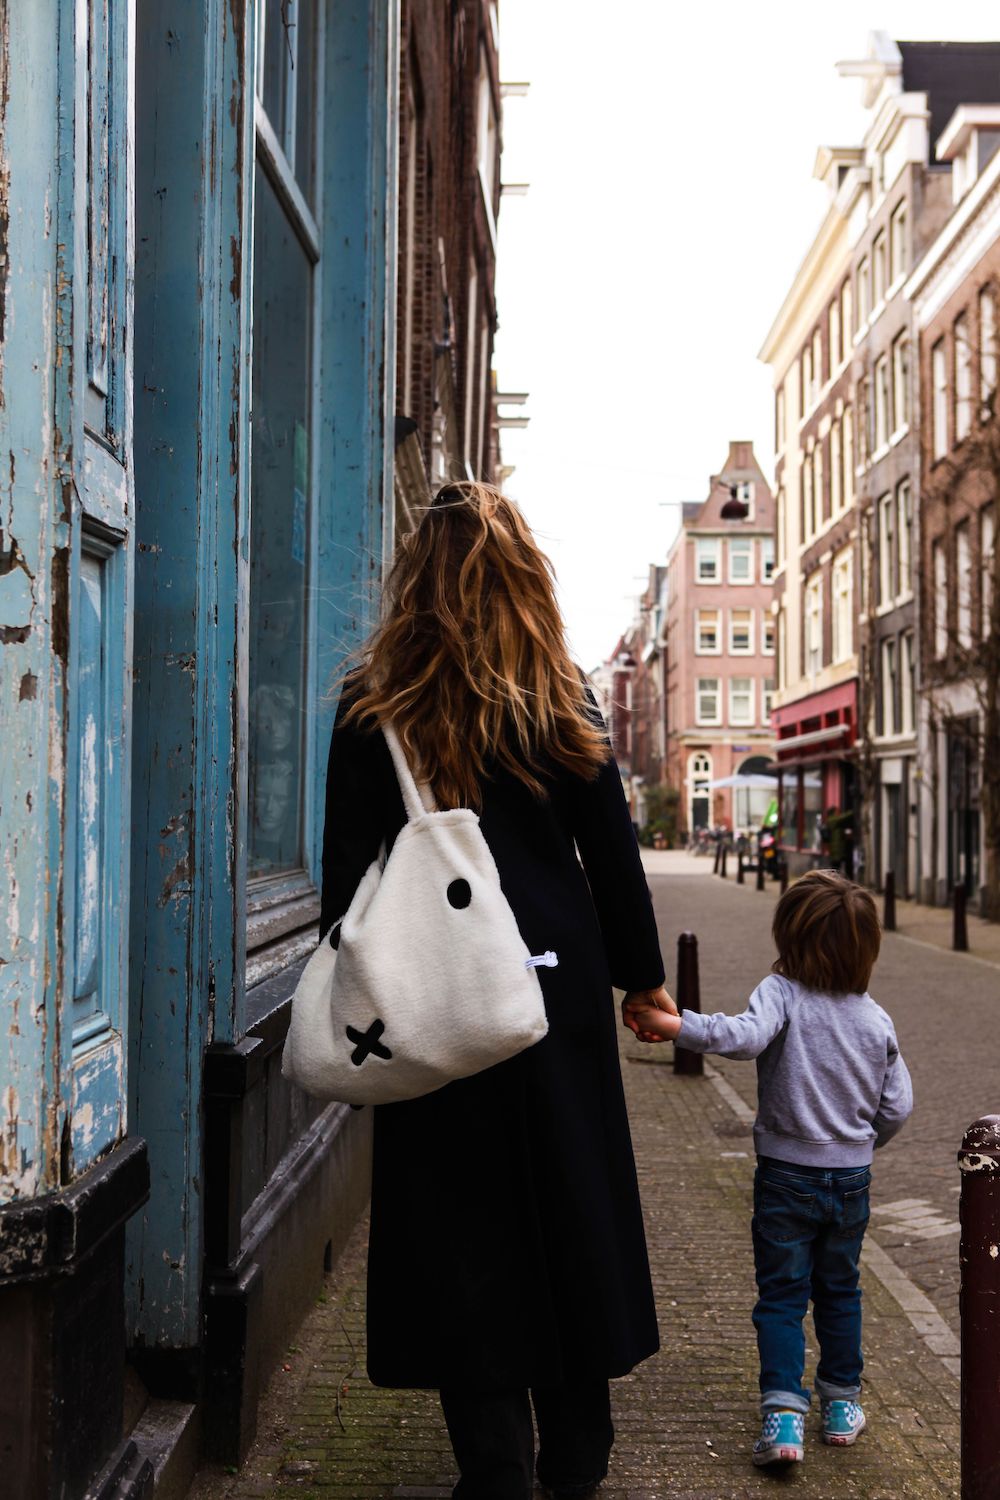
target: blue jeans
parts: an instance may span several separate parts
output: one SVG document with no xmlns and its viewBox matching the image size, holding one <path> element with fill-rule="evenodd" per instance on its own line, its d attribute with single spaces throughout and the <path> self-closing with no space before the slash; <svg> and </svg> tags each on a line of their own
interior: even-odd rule
<svg viewBox="0 0 1000 1500">
<path fill-rule="evenodd" d="M 752 1232 L 759 1298 L 752 1316 L 759 1342 L 761 1410 L 784 1409 L 807 1412 L 811 1393 L 803 1385 L 805 1350 L 803 1323 L 811 1296 L 815 1329 L 820 1352 L 816 1381 L 816 1393 L 824 1399 L 857 1398 L 862 1370 L 859 1259 L 869 1215 L 869 1167 L 821 1168 L 759 1157 L 755 1178 Z"/>
</svg>

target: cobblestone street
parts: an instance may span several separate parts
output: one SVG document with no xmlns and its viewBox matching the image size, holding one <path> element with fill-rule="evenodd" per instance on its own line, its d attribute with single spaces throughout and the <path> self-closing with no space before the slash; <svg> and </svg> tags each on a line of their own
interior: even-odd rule
<svg viewBox="0 0 1000 1500">
<path fill-rule="evenodd" d="M 772 1493 L 776 1483 L 812 1500 L 892 1500 L 958 1494 L 957 1265 L 957 1148 L 966 1124 L 998 1104 L 991 1060 L 973 1039 L 987 1034 L 1000 978 L 995 966 L 889 935 L 871 989 L 893 1016 L 914 1080 L 917 1108 L 910 1124 L 876 1161 L 872 1224 L 865 1260 L 865 1402 L 870 1428 L 853 1449 L 835 1450 L 820 1444 L 815 1413 L 807 1422 L 807 1461 L 783 1481 L 752 1469 L 748 1456 L 757 1423 L 755 1353 L 750 1317 L 754 1288 L 749 1228 L 753 1160 L 750 1127 L 754 1088 L 753 1065 L 709 1059 L 704 1080 L 674 1077 L 671 1047 L 647 1048 L 623 1035 L 623 1060 L 660 1317 L 662 1351 L 614 1389 L 617 1440 L 605 1500 L 726 1500 Z M 434 1394 L 374 1390 L 364 1376 L 364 1230 L 362 1225 L 275 1376 L 262 1404 L 258 1442 L 240 1474 L 206 1469 L 191 1492 L 191 1500 L 240 1500 L 287 1493 L 340 1500 L 449 1496 L 456 1472 Z M 771 961 L 769 923 L 775 894 L 711 877 L 711 862 L 667 854 L 647 862 L 671 984 L 677 935 L 687 927 L 700 937 L 703 1009 L 738 1010 Z"/>
</svg>

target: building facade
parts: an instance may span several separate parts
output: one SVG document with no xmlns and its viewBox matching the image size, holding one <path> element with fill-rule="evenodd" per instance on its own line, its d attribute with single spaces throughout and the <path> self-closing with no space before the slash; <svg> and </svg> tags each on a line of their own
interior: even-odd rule
<svg viewBox="0 0 1000 1500">
<path fill-rule="evenodd" d="M 399 122 L 399 187 L 396 396 L 396 530 L 409 529 L 430 492 L 449 479 L 494 478 L 498 467 L 498 419 L 491 371 L 497 318 L 495 297 L 502 97 L 499 69 L 497 4 L 479 1 L 450 8 L 425 0 L 401 0 Z"/>
<path fill-rule="evenodd" d="M 950 165 L 951 215 L 916 267 L 906 286 L 918 331 L 922 410 L 922 491 L 919 569 L 921 612 L 920 693 L 921 830 L 925 853 L 922 899 L 945 904 L 958 884 L 985 914 L 1000 918 L 994 895 L 1000 851 L 991 832 L 991 812 L 996 806 L 996 763 L 1000 737 L 997 702 L 1000 667 L 1000 622 L 997 618 L 997 496 L 1000 483 L 1000 438 L 996 411 L 998 297 L 1000 293 L 1000 105 L 960 105 L 937 141 L 937 157 Z"/>
<path fill-rule="evenodd" d="M 920 508 L 920 406 L 912 306 L 904 291 L 908 275 L 949 216 L 951 196 L 948 174 L 934 158 L 932 143 L 965 90 L 992 100 L 1000 86 L 1000 54 L 995 44 L 899 43 L 876 31 L 863 61 L 838 65 L 845 76 L 861 76 L 869 122 L 861 146 L 819 151 L 816 173 L 827 183 L 831 205 L 760 354 L 775 369 L 778 520 L 776 591 L 778 622 L 777 766 L 782 780 L 782 837 L 794 870 L 823 857 L 823 820 L 831 808 L 848 815 L 854 873 L 878 886 L 892 869 L 898 890 L 916 894 L 923 860 L 917 727 L 918 604 L 915 586 Z"/>
<path fill-rule="evenodd" d="M 1000 50 L 994 45 L 895 42 L 876 32 L 860 70 L 871 122 L 863 140 L 866 180 L 850 209 L 855 320 L 853 373 L 858 437 L 858 528 L 861 553 L 859 767 L 863 812 L 863 843 L 870 882 L 881 887 L 888 871 L 894 871 L 896 891 L 916 895 L 922 861 L 917 746 L 917 669 L 916 538 L 920 513 L 920 426 L 912 303 L 902 294 L 906 278 L 951 213 L 951 182 L 933 146 L 960 89 L 989 100 L 1000 90 Z M 851 64 L 841 64 L 842 74 L 855 71 Z"/>
<path fill-rule="evenodd" d="M 853 301 L 848 223 L 850 205 L 865 174 L 860 148 L 821 148 L 813 174 L 825 184 L 829 207 L 759 355 L 773 369 L 775 385 L 776 560 L 774 581 L 777 663 L 772 726 L 776 742 L 775 766 L 780 779 L 781 843 L 792 872 L 808 866 L 819 853 L 825 810 L 833 805 L 846 812 L 857 804 L 857 782 L 852 755 L 857 735 L 858 669 L 855 618 L 857 596 L 855 415 L 851 380 Z"/>
<path fill-rule="evenodd" d="M 0 221 L 0 420 L 9 474 L 0 537 L 0 805 L 6 900 L 0 990 L 8 1037 L 0 1072 L 0 1366 L 0 1439 L 9 1491 L 22 1497 L 149 1494 L 156 1448 L 179 1492 L 199 1454 L 235 1464 L 253 1437 L 258 1392 L 367 1198 L 368 1115 L 306 1099 L 280 1079 L 280 1056 L 295 978 L 316 941 L 325 772 L 339 670 L 374 619 L 396 524 L 397 330 L 402 325 L 404 381 L 432 473 L 482 472 L 493 439 L 488 364 L 493 313 L 481 222 L 500 191 L 495 5 L 459 0 L 444 28 L 431 4 L 412 8 L 403 67 L 396 1 L 260 0 L 255 5 L 171 0 L 144 26 L 127 0 L 72 6 L 45 0 L 12 11 L 0 49 L 4 211 Z M 400 144 L 412 152 L 405 119 L 410 100 L 432 125 L 436 189 L 454 216 L 397 244 Z M 417 312 L 447 282 L 452 309 Z M 442 390 L 446 418 L 427 418 Z"/>
<path fill-rule="evenodd" d="M 720 823 L 732 829 L 760 825 L 769 794 L 739 792 L 710 785 L 738 773 L 760 773 L 771 760 L 773 749 L 770 714 L 774 680 L 774 618 L 771 607 L 774 554 L 774 503 L 749 442 L 732 442 L 722 471 L 710 478 L 707 499 L 683 507 L 681 527 L 668 555 L 666 569 L 666 780 L 680 791 L 680 828 L 686 834 Z M 739 519 L 725 519 L 722 508 L 736 495 L 747 512 Z"/>
</svg>

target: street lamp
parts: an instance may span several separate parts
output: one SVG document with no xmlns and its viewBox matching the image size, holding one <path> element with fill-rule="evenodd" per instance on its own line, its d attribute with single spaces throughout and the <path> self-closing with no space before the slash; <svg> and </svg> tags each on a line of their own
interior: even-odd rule
<svg viewBox="0 0 1000 1500">
<path fill-rule="evenodd" d="M 720 514 L 722 519 L 728 521 L 737 521 L 746 519 L 749 514 L 749 505 L 739 498 L 739 486 L 731 483 L 728 487 L 730 497 L 722 506 Z"/>
</svg>

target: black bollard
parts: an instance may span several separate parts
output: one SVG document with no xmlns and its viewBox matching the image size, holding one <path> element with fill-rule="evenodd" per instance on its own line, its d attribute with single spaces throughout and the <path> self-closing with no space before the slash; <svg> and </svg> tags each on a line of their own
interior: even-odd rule
<svg viewBox="0 0 1000 1500">
<path fill-rule="evenodd" d="M 720 874 L 723 879 L 727 878 L 727 846 L 723 843 L 721 851 L 721 855 Z"/>
<path fill-rule="evenodd" d="M 969 951 L 966 911 L 966 904 L 967 892 L 964 884 L 955 884 L 953 891 L 953 951 Z"/>
<path fill-rule="evenodd" d="M 675 1002 L 680 1011 L 689 1010 L 701 1012 L 697 938 L 691 931 L 685 931 L 678 936 L 677 979 Z M 703 1059 L 702 1054 L 674 1044 L 673 1072 L 688 1076 L 703 1076 Z"/>
<path fill-rule="evenodd" d="M 780 889 L 782 895 L 788 890 L 789 875 L 789 871 L 787 858 L 782 857 L 780 867 Z"/>
<path fill-rule="evenodd" d="M 997 1422 L 997 1393 L 1000 1388 L 1000 1339 L 996 1338 L 1000 1309 L 1000 1166 L 1000 1115 L 989 1115 L 978 1120 L 966 1131 L 958 1157 L 961 1179 L 960 1215 L 961 1425 L 961 1500 L 995 1500 L 1000 1493 L 1000 1427 Z"/>
<path fill-rule="evenodd" d="M 758 851 L 756 867 L 756 890 L 759 892 L 765 890 L 765 876 L 764 863 L 762 854 Z"/>
<path fill-rule="evenodd" d="M 736 881 L 739 884 L 744 884 L 744 868 L 742 852 L 738 852 L 738 857 Z"/>
<path fill-rule="evenodd" d="M 884 893 L 883 930 L 891 932 L 896 931 L 895 884 L 894 870 L 888 870 L 885 875 L 884 886 Z"/>
<path fill-rule="evenodd" d="M 716 844 L 713 867 L 713 874 L 718 874 L 720 869 L 721 847 L 721 841 L 717 840 Z"/>
</svg>

